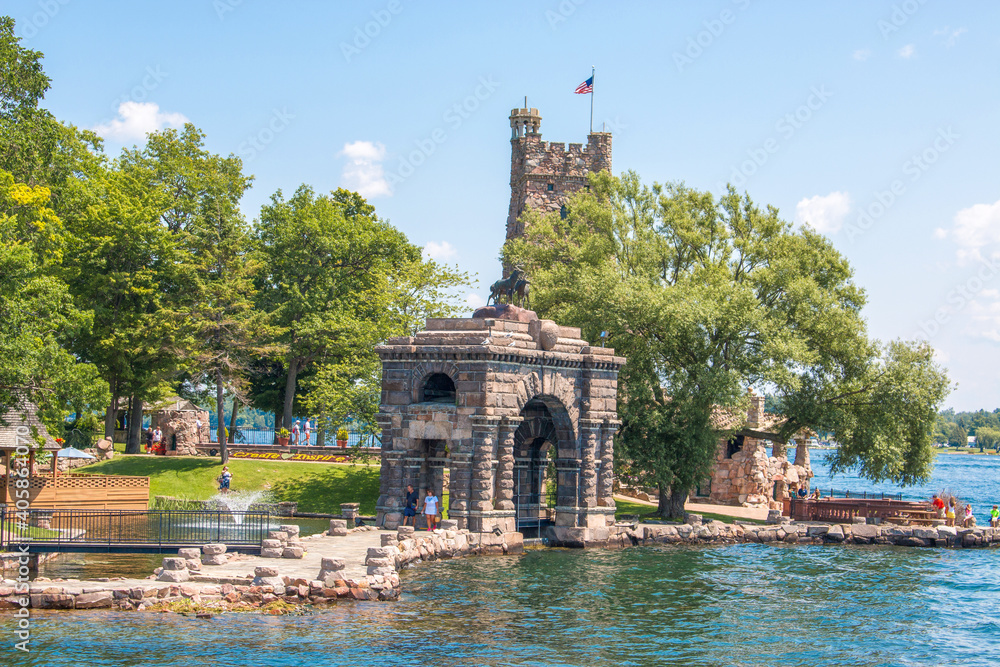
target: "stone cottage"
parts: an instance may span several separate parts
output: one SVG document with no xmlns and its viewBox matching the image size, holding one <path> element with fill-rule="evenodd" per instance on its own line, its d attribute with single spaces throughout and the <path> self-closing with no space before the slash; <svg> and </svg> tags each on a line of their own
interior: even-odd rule
<svg viewBox="0 0 1000 667">
<path fill-rule="evenodd" d="M 209 442 L 209 412 L 198 407 L 190 401 L 175 396 L 153 406 L 148 412 L 150 416 L 152 429 L 158 426 L 162 430 L 166 456 L 197 455 L 196 445 L 200 442 Z"/>
<path fill-rule="evenodd" d="M 789 443 L 785 442 L 778 433 L 785 418 L 764 412 L 764 397 L 755 395 L 751 390 L 749 407 L 745 415 L 737 411 L 717 410 L 714 420 L 718 430 L 733 433 L 727 437 L 720 438 L 715 463 L 710 482 L 710 496 L 712 503 L 781 509 L 783 501 L 802 488 L 808 489 L 813 475 L 810 464 L 807 442 L 810 432 L 800 432 L 790 444 L 795 445 L 795 458 L 790 462 L 787 455 Z M 767 447 L 773 446 L 772 455 L 768 456 Z"/>
</svg>

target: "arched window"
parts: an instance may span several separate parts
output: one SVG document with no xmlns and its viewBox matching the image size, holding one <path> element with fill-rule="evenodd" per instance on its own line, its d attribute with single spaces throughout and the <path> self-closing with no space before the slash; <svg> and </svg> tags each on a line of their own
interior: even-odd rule
<svg viewBox="0 0 1000 667">
<path fill-rule="evenodd" d="M 424 384 L 422 392 L 422 402 L 428 402 L 454 404 L 456 400 L 456 390 L 454 382 L 447 374 L 441 373 L 434 373 L 427 378 Z"/>
</svg>

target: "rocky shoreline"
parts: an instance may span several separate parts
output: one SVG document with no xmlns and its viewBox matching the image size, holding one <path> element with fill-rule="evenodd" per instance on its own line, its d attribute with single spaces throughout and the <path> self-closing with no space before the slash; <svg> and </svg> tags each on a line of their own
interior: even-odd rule
<svg viewBox="0 0 1000 667">
<path fill-rule="evenodd" d="M 163 568 L 155 575 L 159 580 L 60 581 L 38 579 L 25 586 L 9 579 L 0 582 L 0 611 L 15 611 L 23 608 L 46 609 L 102 609 L 207 613 L 233 611 L 257 611 L 265 613 L 286 613 L 304 605 L 325 605 L 341 600 L 396 600 L 401 592 L 399 570 L 417 562 L 475 555 L 517 554 L 524 550 L 520 534 L 495 535 L 470 533 L 464 530 L 440 530 L 433 534 L 415 534 L 412 527 L 401 527 L 395 532 L 379 532 L 381 546 L 368 548 L 364 560 L 366 575 L 349 578 L 345 575 L 348 565 L 343 558 L 322 558 L 319 572 L 313 578 L 281 576 L 280 561 L 255 567 L 253 578 L 219 578 L 182 570 L 177 562 L 190 559 L 165 557 Z M 184 581 L 172 581 L 169 573 L 185 571 Z M 210 548 L 204 557 L 219 556 Z"/>
<path fill-rule="evenodd" d="M 254 577 L 227 578 L 195 573 L 191 579 L 176 583 L 163 576 L 178 559 L 164 558 L 164 569 L 157 575 L 162 580 L 54 581 L 38 579 L 26 587 L 8 579 L 0 582 L 0 611 L 18 610 L 27 607 L 38 609 L 101 609 L 205 613 L 241 611 L 268 613 L 288 613 L 307 605 L 321 606 L 343 600 L 397 600 L 401 592 L 399 570 L 420 562 L 476 555 L 522 554 L 524 542 L 520 534 L 473 533 L 449 528 L 432 533 L 414 533 L 412 527 L 400 527 L 396 532 L 378 531 L 380 546 L 368 547 L 364 557 L 365 575 L 348 577 L 344 558 L 324 557 L 315 578 L 281 576 L 280 561 L 254 567 Z M 711 545 L 749 543 L 777 543 L 823 545 L 880 545 L 905 547 L 980 548 L 1000 545 L 1000 528 L 913 527 L 859 523 L 829 524 L 787 522 L 768 525 L 706 521 L 692 513 L 684 524 L 616 526 L 598 543 L 564 541 L 560 546 L 619 548 L 655 545 Z M 354 530 L 373 530 L 369 527 Z"/>
<path fill-rule="evenodd" d="M 678 525 L 647 525 L 625 530 L 614 541 L 623 546 L 657 544 L 697 543 L 718 544 L 778 542 L 800 544 L 821 544 L 889 545 L 907 547 L 982 548 L 1000 544 L 1000 529 L 981 527 L 972 528 L 899 526 L 890 524 L 874 525 L 863 523 L 822 524 L 789 522 L 777 524 L 727 524 L 717 521 L 703 522 L 699 515 L 688 515 L 687 523 Z"/>
</svg>

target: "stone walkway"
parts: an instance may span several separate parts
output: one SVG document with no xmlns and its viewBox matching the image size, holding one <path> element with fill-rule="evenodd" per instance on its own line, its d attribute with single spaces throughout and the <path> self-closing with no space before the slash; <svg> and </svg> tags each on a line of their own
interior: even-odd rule
<svg viewBox="0 0 1000 667">
<path fill-rule="evenodd" d="M 314 580 L 319 575 L 322 558 L 342 558 L 346 564 L 342 579 L 363 579 L 366 574 L 365 559 L 369 548 L 381 546 L 381 531 L 374 531 L 352 532 L 346 536 L 334 537 L 323 534 L 314 535 L 301 538 L 301 545 L 306 550 L 302 559 L 272 558 L 262 558 L 258 556 L 242 556 L 223 565 L 215 566 L 204 565 L 199 573 L 192 577 L 192 581 L 211 583 L 225 583 L 230 579 L 253 577 L 255 566 L 275 567 L 281 575 L 296 579 Z"/>
<path fill-rule="evenodd" d="M 736 506 L 722 505 L 703 503 L 687 502 L 684 509 L 692 513 L 711 513 L 743 519 L 766 520 L 768 513 L 767 508 L 748 508 Z M 614 499 L 646 506 L 657 507 L 655 503 L 617 494 Z"/>
</svg>

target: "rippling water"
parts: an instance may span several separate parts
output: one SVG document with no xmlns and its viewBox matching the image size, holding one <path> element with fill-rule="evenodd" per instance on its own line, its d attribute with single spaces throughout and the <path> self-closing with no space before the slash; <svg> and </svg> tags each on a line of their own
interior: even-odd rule
<svg viewBox="0 0 1000 667">
<path fill-rule="evenodd" d="M 815 476 L 812 483 L 813 488 L 818 487 L 826 494 L 831 487 L 839 490 L 902 493 L 904 499 L 917 500 L 929 499 L 932 494 L 948 489 L 964 501 L 972 502 L 979 526 L 988 525 L 989 509 L 1000 502 L 1000 456 L 992 455 L 940 454 L 935 459 L 931 479 L 923 485 L 903 487 L 890 483 L 876 484 L 852 474 L 830 475 L 826 459 L 831 452 L 822 450 L 811 450 L 811 462 Z"/>
<path fill-rule="evenodd" d="M 637 548 L 620 551 L 533 550 L 522 557 L 488 557 L 423 564 L 404 573 L 404 598 L 396 603 L 342 603 L 331 609 L 298 616 L 274 617 L 228 614 L 205 620 L 167 614 L 35 612 L 34 653 L 14 664 L 45 666 L 78 665 L 368 665 L 695 665 L 771 666 L 776 665 L 997 665 L 1000 661 L 996 551 L 746 545 L 721 547 Z M 0 649 L 0 665 L 11 654 Z"/>
</svg>

